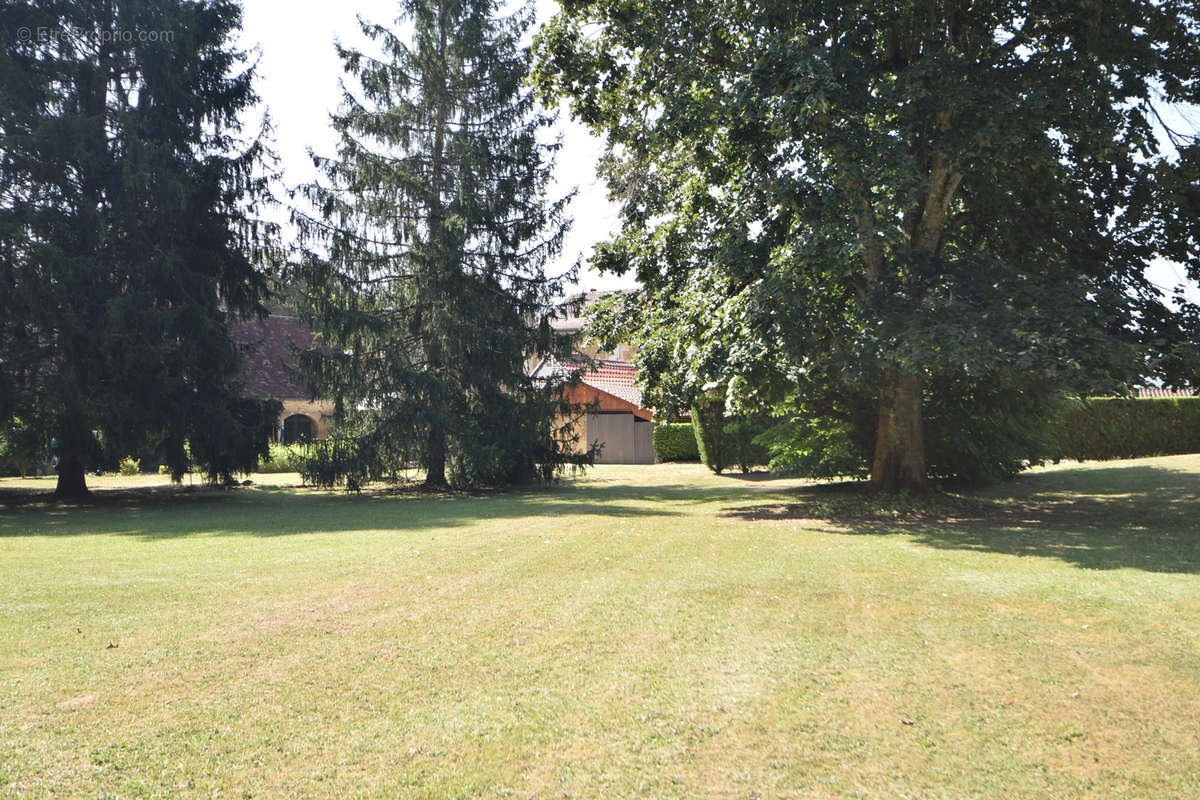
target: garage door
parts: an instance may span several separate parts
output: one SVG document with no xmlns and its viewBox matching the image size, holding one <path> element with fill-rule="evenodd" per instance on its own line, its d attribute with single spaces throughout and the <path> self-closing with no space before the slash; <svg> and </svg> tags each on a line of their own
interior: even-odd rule
<svg viewBox="0 0 1200 800">
<path fill-rule="evenodd" d="M 632 413 L 621 412 L 617 413 L 605 413 L 589 414 L 587 426 L 587 442 L 599 442 L 603 447 L 597 459 L 597 463 L 606 464 L 626 464 L 633 463 L 636 456 L 634 436 L 634 417 Z"/>
</svg>

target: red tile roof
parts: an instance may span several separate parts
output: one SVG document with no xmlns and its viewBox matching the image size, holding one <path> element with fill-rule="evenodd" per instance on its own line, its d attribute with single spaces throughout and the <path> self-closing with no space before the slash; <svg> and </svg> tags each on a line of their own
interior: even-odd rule
<svg viewBox="0 0 1200 800">
<path fill-rule="evenodd" d="M 614 360 L 596 360 L 593 368 L 583 371 L 580 376 L 582 382 L 600 389 L 640 407 L 640 391 L 636 383 L 636 369 L 630 363 Z"/>
<path fill-rule="evenodd" d="M 1197 396 L 1196 390 L 1192 389 L 1187 390 L 1167 389 L 1160 387 L 1145 387 L 1137 390 L 1137 397 L 1142 398 L 1159 398 L 1190 397 Z"/>
<path fill-rule="evenodd" d="M 579 370 L 580 383 L 603 391 L 637 407 L 649 414 L 650 410 L 642 408 L 636 378 L 636 368 L 628 362 L 612 359 L 592 359 L 590 367 L 581 355 L 564 364 L 551 357 L 544 359 L 532 372 L 533 377 L 562 375 L 570 371 Z"/>
<path fill-rule="evenodd" d="M 314 334 L 311 328 L 296 317 L 272 315 L 263 320 L 236 324 L 231 330 L 232 337 L 242 354 L 240 376 L 246 396 L 263 399 L 309 399 L 312 395 L 292 373 L 296 366 L 294 351 L 306 349 L 312 345 Z"/>
</svg>

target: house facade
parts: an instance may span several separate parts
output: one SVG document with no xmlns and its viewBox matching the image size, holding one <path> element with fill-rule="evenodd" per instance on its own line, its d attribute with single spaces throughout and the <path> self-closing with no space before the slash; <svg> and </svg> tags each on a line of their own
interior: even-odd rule
<svg viewBox="0 0 1200 800">
<path fill-rule="evenodd" d="M 581 451 L 595 442 L 601 446 L 597 464 L 651 464 L 655 462 L 653 446 L 653 411 L 642 406 L 633 359 L 635 351 L 630 345 L 619 344 L 611 351 L 604 351 L 593 342 L 584 339 L 579 342 L 578 357 L 565 364 L 549 356 L 530 364 L 530 374 L 536 378 L 556 378 L 578 372 L 579 383 L 565 390 L 567 399 L 574 404 L 591 405 L 595 408 L 575 424 Z M 562 305 L 560 313 L 549 322 L 557 332 L 582 336 L 587 308 L 609 294 L 604 292 L 587 292 L 567 299 Z"/>
<path fill-rule="evenodd" d="M 233 327 L 230 334 L 242 355 L 240 378 L 246 395 L 253 398 L 279 400 L 283 406 L 276 430 L 276 441 L 283 444 L 326 438 L 329 434 L 333 407 L 331 403 L 313 399 L 300 380 L 295 376 L 296 352 L 310 347 L 314 339 L 313 331 L 301 320 L 292 316 L 272 315 L 263 320 L 242 323 Z"/>
<path fill-rule="evenodd" d="M 652 411 L 639 406 L 634 365 L 610 359 L 577 359 L 569 363 L 562 363 L 552 357 L 546 357 L 531 372 L 533 378 L 556 379 L 578 372 L 579 383 L 564 390 L 566 399 L 573 404 L 593 406 L 591 411 L 574 423 L 578 441 L 576 448 L 579 453 L 594 443 L 602 446 L 596 462 L 603 464 L 654 464 Z"/>
<path fill-rule="evenodd" d="M 577 371 L 579 383 L 567 389 L 567 399 L 574 404 L 593 406 L 593 410 L 576 423 L 580 450 L 598 442 L 601 446 L 598 463 L 621 464 L 654 464 L 652 434 L 654 426 L 652 410 L 641 407 L 632 347 L 621 345 L 607 353 L 588 341 L 582 341 L 576 358 L 565 364 L 549 357 L 529 362 L 526 366 L 534 377 L 560 377 Z M 284 406 L 276 427 L 275 441 L 285 444 L 328 437 L 331 426 L 333 403 L 313 398 L 296 374 L 296 353 L 312 346 L 315 332 L 301 320 L 294 316 L 272 315 L 262 320 L 237 324 L 230 332 L 242 355 L 240 379 L 247 397 L 277 400 Z M 569 298 L 551 325 L 562 333 L 581 334 L 587 308 L 606 294 L 593 292 Z"/>
</svg>

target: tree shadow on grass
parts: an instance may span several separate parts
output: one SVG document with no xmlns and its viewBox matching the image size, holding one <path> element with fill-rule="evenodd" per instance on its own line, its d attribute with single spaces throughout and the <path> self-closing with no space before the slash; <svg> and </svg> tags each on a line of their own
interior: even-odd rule
<svg viewBox="0 0 1200 800">
<path fill-rule="evenodd" d="M 483 493 L 435 495 L 407 490 L 365 492 L 361 494 L 283 487 L 159 491 L 131 490 L 98 491 L 87 506 L 28 505 L 0 514 L 0 538 L 26 535 L 65 536 L 106 534 L 136 536 L 154 541 L 192 535 L 221 535 L 272 536 L 353 531 L 393 531 L 453 528 L 490 520 L 512 520 L 516 525 L 533 518 L 596 516 L 618 518 L 680 517 L 698 503 L 745 503 L 763 495 L 762 489 L 735 484 L 702 487 L 683 484 L 655 484 L 647 486 L 612 482 L 568 483 L 531 490 Z"/>
<path fill-rule="evenodd" d="M 218 500 L 229 496 L 229 490 L 190 485 L 164 484 L 144 487 L 113 489 L 92 489 L 88 497 L 76 500 L 57 502 L 53 490 L 9 487 L 0 487 L 0 508 L 7 510 L 56 508 L 61 509 L 79 509 L 130 506 L 152 507 L 157 506 L 177 506 L 184 503 Z"/>
<path fill-rule="evenodd" d="M 1056 558 L 1086 569 L 1102 570 L 1127 568 L 1170 573 L 1200 573 L 1200 474 L 1148 465 L 1103 467 L 1091 465 L 1084 468 L 1022 475 L 1013 481 L 986 491 L 938 496 L 928 501 L 882 505 L 868 499 L 861 484 L 824 485 L 803 489 L 787 505 L 735 508 L 726 513 L 748 520 L 782 519 L 819 521 L 831 524 L 830 532 L 842 535 L 908 535 L 921 544 L 937 549 L 968 550 L 1009 555 Z"/>
</svg>

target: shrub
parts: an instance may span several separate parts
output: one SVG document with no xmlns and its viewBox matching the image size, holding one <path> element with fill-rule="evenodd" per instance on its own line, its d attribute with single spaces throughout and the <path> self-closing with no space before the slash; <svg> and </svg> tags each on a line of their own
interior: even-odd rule
<svg viewBox="0 0 1200 800">
<path fill-rule="evenodd" d="M 752 466 L 768 464 L 769 458 L 766 448 L 755 442 L 756 437 L 767 429 L 766 421 L 756 418 L 726 418 L 723 398 L 710 396 L 697 399 L 692 409 L 692 422 L 700 460 L 718 475 L 728 466 L 737 465 L 743 473 L 749 472 Z"/>
<path fill-rule="evenodd" d="M 129 457 L 124 457 L 119 463 L 119 473 L 124 476 L 138 475 L 140 472 L 140 460 Z"/>
<path fill-rule="evenodd" d="M 769 423 L 762 417 L 736 417 L 727 421 L 722 430 L 725 441 L 725 453 L 731 464 L 738 466 L 742 473 L 749 473 L 754 466 L 765 466 L 769 464 L 770 457 L 765 447 L 756 440 L 768 427 Z"/>
<path fill-rule="evenodd" d="M 1097 398 L 1075 401 L 1063 415 L 1056 434 L 1061 457 L 1074 460 L 1105 460 L 1193 453 L 1200 452 L 1200 397 L 1185 398 Z"/>
<path fill-rule="evenodd" d="M 165 440 L 151 458 L 153 463 L 157 463 L 157 473 L 170 478 L 173 483 L 180 483 L 185 475 L 192 473 L 199 466 L 192 460 L 191 446 L 189 441 Z"/>
<path fill-rule="evenodd" d="M 845 477 L 864 478 L 869 474 L 869 466 L 862 447 L 855 444 L 855 432 L 850 422 L 835 418 L 821 418 L 799 415 L 779 422 L 760 434 L 756 441 L 766 449 L 770 457 L 770 468 L 773 472 L 825 479 Z"/>
<path fill-rule="evenodd" d="M 19 419 L 13 418 L 0 428 L 0 476 L 43 474 L 48 470 L 46 443 L 42 441 L 36 430 L 26 425 Z"/>
<path fill-rule="evenodd" d="M 694 426 L 690 423 L 667 423 L 656 425 L 653 432 L 653 443 L 656 460 L 660 462 L 679 461 L 700 461 Z"/>
<path fill-rule="evenodd" d="M 311 454 L 311 446 L 306 444 L 283 445 L 271 442 L 269 449 L 269 457 L 265 459 L 260 459 L 258 473 L 281 473 L 300 472 L 306 460 Z"/>
<path fill-rule="evenodd" d="M 724 405 L 722 400 L 706 397 L 700 397 L 694 403 L 691 410 L 692 423 L 700 460 L 713 471 L 720 474 L 728 463 L 722 458 L 720 430 L 724 417 Z"/>
<path fill-rule="evenodd" d="M 987 381 L 945 380 L 932 382 L 926 404 L 926 452 L 929 475 L 957 485 L 979 486 L 1011 478 L 1024 469 L 1058 457 L 1059 449 L 1053 433 L 1064 408 L 1064 397 L 1052 388 L 1038 385 L 1033 377 L 1006 374 Z"/>
<path fill-rule="evenodd" d="M 993 374 L 985 380 L 966 380 L 947 377 L 927 382 L 923 407 L 928 476 L 955 484 L 976 486 L 1011 477 L 1026 467 L 1059 455 L 1054 433 L 1063 402 L 1051 387 L 1037 385 L 1032 378 L 1011 374 Z M 789 399 L 775 408 L 776 424 L 757 438 L 771 453 L 771 470 L 816 478 L 850 477 L 859 479 L 869 477 L 878 421 L 877 396 L 871 393 L 846 391 L 823 397 Z"/>
</svg>

